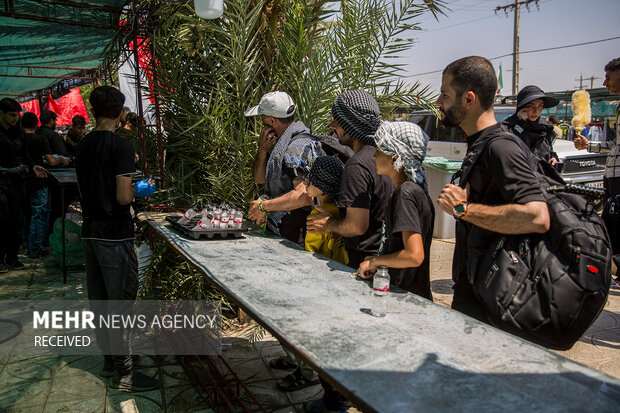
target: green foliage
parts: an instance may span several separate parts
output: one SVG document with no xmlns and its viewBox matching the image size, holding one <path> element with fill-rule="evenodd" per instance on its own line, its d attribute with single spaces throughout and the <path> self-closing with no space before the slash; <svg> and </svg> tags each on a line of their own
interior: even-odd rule
<svg viewBox="0 0 620 413">
<path fill-rule="evenodd" d="M 425 13 L 442 13 L 443 1 L 381 0 L 350 0 L 339 2 L 323 0 L 227 0 L 224 16 L 215 21 L 201 19 L 195 15 L 191 2 L 184 4 L 159 0 L 144 0 L 138 4 L 150 23 L 148 33 L 157 63 L 154 70 L 157 81 L 155 91 L 161 98 L 161 113 L 165 136 L 167 192 L 160 194 L 167 202 L 184 206 L 203 203 L 224 201 L 243 208 L 258 195 L 259 189 L 253 180 L 253 164 L 260 118 L 244 118 L 243 111 L 257 103 L 265 92 L 276 89 L 288 91 L 298 105 L 298 117 L 318 133 L 326 133 L 331 119 L 330 110 L 334 97 L 346 89 L 362 88 L 374 94 L 386 116 L 397 105 L 419 105 L 427 108 L 432 98 L 427 87 L 406 83 L 399 77 L 403 72 L 402 57 L 409 51 L 415 40 L 402 37 L 419 27 L 414 22 Z"/>
<path fill-rule="evenodd" d="M 323 0 L 226 0 L 224 16 L 214 21 L 199 19 L 193 11 L 192 2 L 170 2 L 162 0 L 138 0 L 139 17 L 148 22 L 146 36 L 151 42 L 156 63 L 150 76 L 155 79 L 154 91 L 159 97 L 166 155 L 166 190 L 156 194 L 162 202 L 178 206 L 201 205 L 207 202 L 225 202 L 243 208 L 259 194 L 260 189 L 253 181 L 253 166 L 261 118 L 246 118 L 243 114 L 246 109 L 257 104 L 264 93 L 274 90 L 285 90 L 297 102 L 297 117 L 319 134 L 328 132 L 333 99 L 344 90 L 362 88 L 375 95 L 385 116 L 397 105 L 417 105 L 430 108 L 432 99 L 429 89 L 418 84 L 408 84 L 399 77 L 404 71 L 400 58 L 409 52 L 415 40 L 401 37 L 418 27 L 415 21 L 425 13 L 442 14 L 443 0 L 349 0 L 338 2 Z M 164 245 L 156 245 L 154 265 L 157 275 L 144 293 L 146 297 L 165 299 L 219 299 L 231 309 L 222 296 L 204 284 L 202 277 L 192 268 L 178 258 L 166 257 Z M 250 340 L 259 340 L 264 331 L 258 326 L 251 333 Z M 150 154 L 149 165 L 157 165 Z"/>
</svg>

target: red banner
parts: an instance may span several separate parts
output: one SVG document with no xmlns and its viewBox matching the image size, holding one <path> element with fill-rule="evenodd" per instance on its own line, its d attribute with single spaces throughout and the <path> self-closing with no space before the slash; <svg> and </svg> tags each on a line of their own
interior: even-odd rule
<svg viewBox="0 0 620 413">
<path fill-rule="evenodd" d="M 37 98 L 32 100 L 21 103 L 22 108 L 24 112 L 33 112 L 39 119 L 40 115 L 40 106 Z M 39 127 L 40 125 L 40 120 L 39 122 Z"/>
<path fill-rule="evenodd" d="M 49 94 L 47 98 L 48 102 L 47 109 L 48 109 L 54 112 L 58 115 L 57 122 L 57 126 L 72 125 L 72 118 L 77 115 L 81 115 L 89 122 L 88 116 L 79 88 L 74 88 L 67 94 L 61 97 L 57 100 L 54 100 Z"/>
</svg>

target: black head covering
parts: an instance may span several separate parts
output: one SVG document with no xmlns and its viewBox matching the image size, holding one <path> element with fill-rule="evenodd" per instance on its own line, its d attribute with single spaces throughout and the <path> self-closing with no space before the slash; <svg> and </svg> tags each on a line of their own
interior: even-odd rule
<svg viewBox="0 0 620 413">
<path fill-rule="evenodd" d="M 370 145 L 374 145 L 374 135 L 379 127 L 381 120 L 381 113 L 377 102 L 373 96 L 362 90 L 353 90 L 344 92 L 337 97 L 334 102 L 332 108 L 332 115 L 334 118 L 347 134 L 365 144 Z"/>
<path fill-rule="evenodd" d="M 334 197 L 340 192 L 340 185 L 344 167 L 343 163 L 336 157 L 326 156 L 319 156 L 314 162 L 308 176 L 308 181 L 319 189 L 325 194 Z"/>
<path fill-rule="evenodd" d="M 519 92 L 517 96 L 517 112 L 518 112 L 529 103 L 535 100 L 539 99 L 543 99 L 543 107 L 546 108 L 557 106 L 559 104 L 559 100 L 555 98 L 546 96 L 542 89 L 537 86 L 533 85 L 528 85 Z"/>
</svg>

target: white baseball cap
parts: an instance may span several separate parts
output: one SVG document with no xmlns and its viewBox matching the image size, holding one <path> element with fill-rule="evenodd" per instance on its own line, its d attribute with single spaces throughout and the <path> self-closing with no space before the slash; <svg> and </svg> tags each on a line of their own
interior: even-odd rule
<svg viewBox="0 0 620 413">
<path fill-rule="evenodd" d="M 280 91 L 275 91 L 264 94 L 258 105 L 250 108 L 244 112 L 244 116 L 251 116 L 262 115 L 271 116 L 277 118 L 287 118 L 294 114 L 296 109 L 295 104 L 291 97 L 287 93 Z"/>
</svg>

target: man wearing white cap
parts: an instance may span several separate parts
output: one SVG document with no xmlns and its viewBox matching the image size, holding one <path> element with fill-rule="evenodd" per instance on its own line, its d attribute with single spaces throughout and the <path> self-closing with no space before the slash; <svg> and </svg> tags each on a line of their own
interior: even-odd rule
<svg viewBox="0 0 620 413">
<path fill-rule="evenodd" d="M 245 116 L 260 116 L 263 124 L 260 135 L 254 170 L 255 183 L 264 184 L 264 194 L 267 196 L 251 202 L 248 217 L 258 224 L 265 222 L 269 230 L 275 234 L 300 244 L 304 242 L 306 218 L 310 212 L 311 199 L 306 194 L 304 181 L 315 159 L 322 155 L 320 143 L 311 138 L 309 129 L 300 121 L 294 120 L 296 106 L 291 97 L 285 92 L 276 91 L 265 94 L 259 104 L 247 110 Z"/>
</svg>

